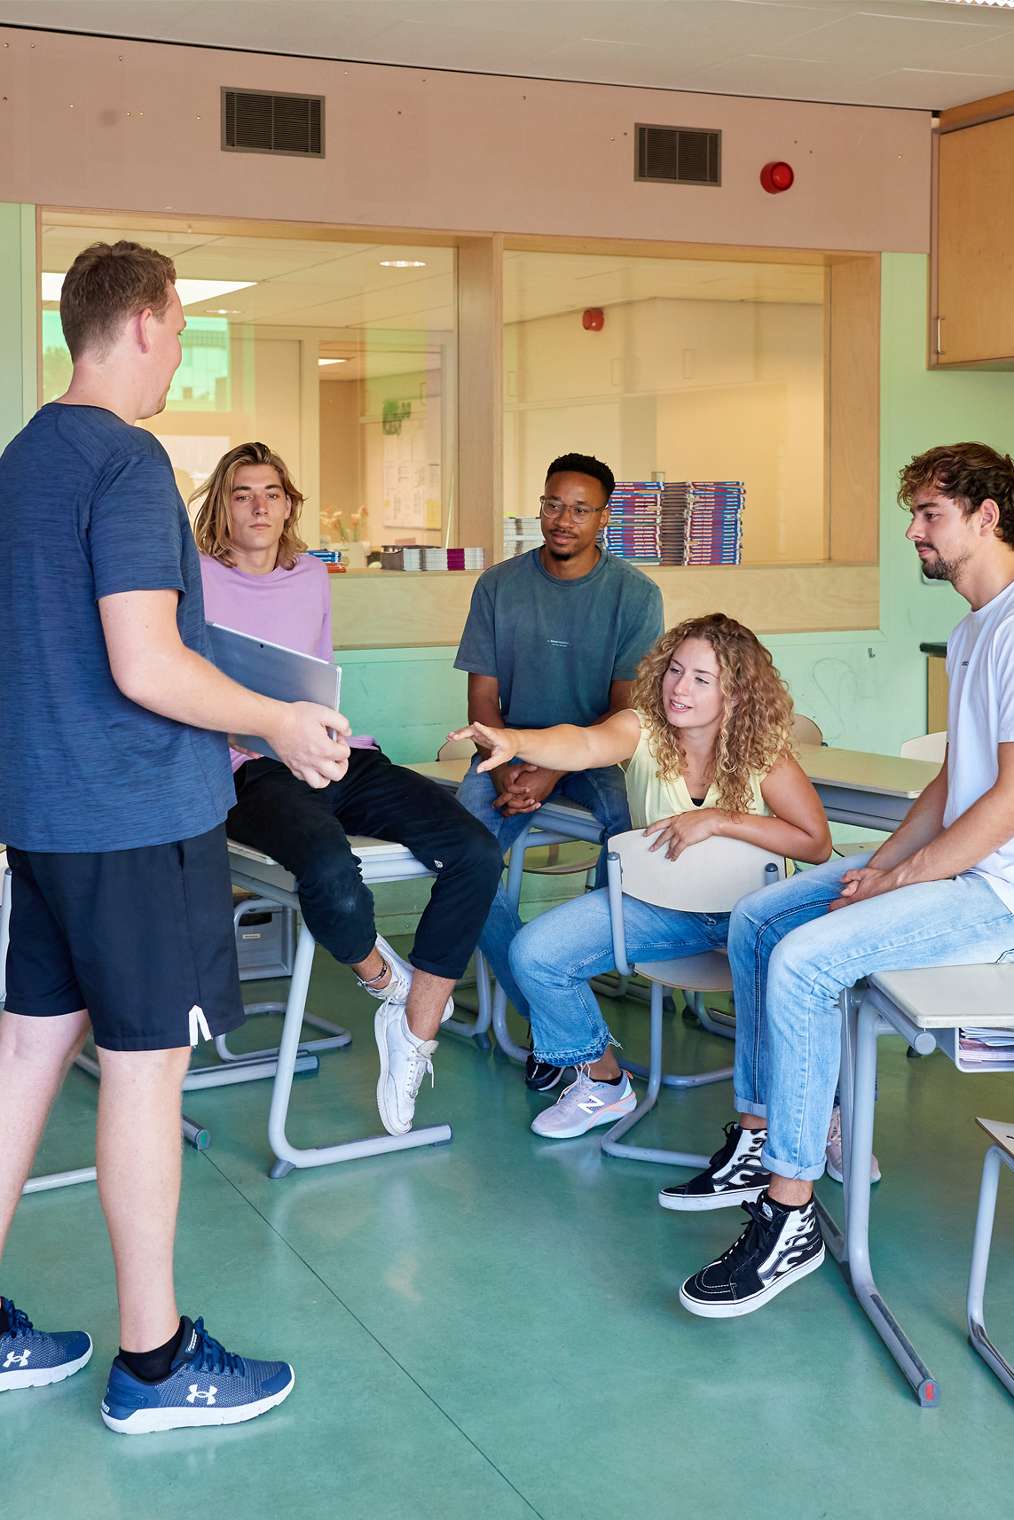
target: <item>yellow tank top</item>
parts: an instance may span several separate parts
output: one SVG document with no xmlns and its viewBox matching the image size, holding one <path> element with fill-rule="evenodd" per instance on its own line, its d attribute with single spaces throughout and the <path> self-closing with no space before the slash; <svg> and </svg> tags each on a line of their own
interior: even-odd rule
<svg viewBox="0 0 1014 1520">
<path fill-rule="evenodd" d="M 657 775 L 658 765 L 649 747 L 649 732 L 642 719 L 641 734 L 637 747 L 626 768 L 626 791 L 633 827 L 641 829 L 663 818 L 696 809 L 682 774 L 663 780 Z M 750 774 L 751 803 L 748 811 L 760 814 L 768 814 L 761 792 L 762 775 L 755 772 Z M 717 786 L 712 782 L 701 806 L 710 808 L 719 806 Z"/>
</svg>

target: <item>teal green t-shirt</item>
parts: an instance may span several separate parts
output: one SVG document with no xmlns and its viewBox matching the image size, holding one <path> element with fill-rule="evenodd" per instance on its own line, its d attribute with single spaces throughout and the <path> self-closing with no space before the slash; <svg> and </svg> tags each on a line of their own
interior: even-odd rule
<svg viewBox="0 0 1014 1520">
<path fill-rule="evenodd" d="M 539 549 L 488 568 L 477 582 L 454 667 L 497 679 L 503 721 L 514 727 L 545 728 L 562 722 L 589 726 L 608 709 L 611 682 L 631 679 L 641 659 L 663 633 L 662 592 L 644 573 L 603 550 L 597 565 L 584 577 L 567 581 L 550 575 L 542 566 Z"/>
</svg>

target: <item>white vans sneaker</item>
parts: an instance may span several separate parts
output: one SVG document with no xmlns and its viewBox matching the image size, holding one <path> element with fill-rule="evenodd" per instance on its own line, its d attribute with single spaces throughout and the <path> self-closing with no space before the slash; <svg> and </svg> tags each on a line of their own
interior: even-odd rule
<svg viewBox="0 0 1014 1520">
<path fill-rule="evenodd" d="M 404 1005 L 408 997 L 415 969 L 397 953 L 385 938 L 378 934 L 376 938 L 376 948 L 390 969 L 390 980 L 381 988 L 370 987 L 362 978 L 356 977 L 359 984 L 369 995 L 382 1002 L 392 1001 Z M 448 997 L 441 1018 L 442 1023 L 451 1018 L 454 1011 L 453 997 Z"/>
<path fill-rule="evenodd" d="M 628 1076 L 624 1072 L 620 1083 L 614 1084 L 591 1079 L 586 1066 L 579 1068 L 576 1080 L 564 1090 L 555 1104 L 538 1114 L 530 1127 L 532 1132 L 543 1137 L 561 1139 L 579 1137 L 595 1127 L 612 1124 L 636 1107 L 637 1100 Z"/>
<path fill-rule="evenodd" d="M 843 1154 L 840 1106 L 834 1105 L 826 1145 L 826 1174 L 839 1184 L 843 1183 Z M 879 1183 L 882 1176 L 878 1160 L 875 1155 L 871 1155 L 871 1184 Z"/>
<path fill-rule="evenodd" d="M 408 1028 L 403 1004 L 392 999 L 384 1002 L 375 1015 L 375 1036 L 380 1056 L 380 1074 L 377 1087 L 377 1105 L 384 1128 L 392 1135 L 404 1135 L 412 1129 L 416 1101 L 424 1076 L 429 1073 L 433 1085 L 432 1055 L 438 1047 L 435 1040 L 420 1041 Z"/>
</svg>

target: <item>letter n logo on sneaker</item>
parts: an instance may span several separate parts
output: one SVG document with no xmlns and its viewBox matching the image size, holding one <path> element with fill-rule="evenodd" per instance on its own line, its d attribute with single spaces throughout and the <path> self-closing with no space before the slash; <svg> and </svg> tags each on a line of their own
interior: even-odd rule
<svg viewBox="0 0 1014 1520">
<path fill-rule="evenodd" d="M 597 1110 L 606 1106 L 603 1100 L 595 1095 L 591 1095 L 585 1100 L 578 1104 L 578 1107 L 587 1114 L 591 1115 Z"/>
<path fill-rule="evenodd" d="M 3 1365 L 3 1370 L 7 1370 L 15 1367 L 23 1368 L 27 1367 L 31 1354 L 31 1350 L 27 1349 L 19 1354 L 13 1351 L 8 1354 Z"/>
<path fill-rule="evenodd" d="M 207 1406 L 216 1405 L 217 1388 L 213 1385 L 205 1392 L 200 1390 L 196 1383 L 190 1385 L 186 1400 L 188 1404 L 193 1405 L 199 1400 L 203 1400 Z"/>
</svg>

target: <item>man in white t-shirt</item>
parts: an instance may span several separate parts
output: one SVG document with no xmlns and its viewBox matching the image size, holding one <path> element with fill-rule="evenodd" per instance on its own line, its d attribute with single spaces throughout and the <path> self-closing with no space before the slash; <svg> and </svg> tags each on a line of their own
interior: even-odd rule
<svg viewBox="0 0 1014 1520">
<path fill-rule="evenodd" d="M 841 992 L 875 971 L 996 962 L 1014 952 L 1014 461 L 979 442 L 931 448 L 902 469 L 899 499 L 912 515 L 907 532 L 927 578 L 950 581 L 972 609 L 949 637 L 947 663 L 949 680 L 948 747 L 943 765 L 894 834 L 873 854 L 832 861 L 742 899 L 732 914 L 728 941 L 737 1015 L 735 1091 L 742 1120 L 709 1167 L 685 1189 L 668 1189 L 662 1201 L 668 1208 L 711 1209 L 743 1203 L 751 1219 L 733 1247 L 682 1284 L 680 1300 L 689 1311 L 706 1317 L 727 1318 L 748 1314 L 821 1264 L 825 1252 L 812 1200 L 813 1181 L 821 1176 L 839 1065 Z"/>
</svg>

